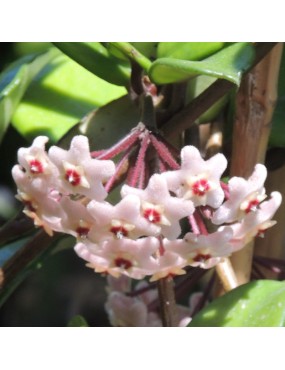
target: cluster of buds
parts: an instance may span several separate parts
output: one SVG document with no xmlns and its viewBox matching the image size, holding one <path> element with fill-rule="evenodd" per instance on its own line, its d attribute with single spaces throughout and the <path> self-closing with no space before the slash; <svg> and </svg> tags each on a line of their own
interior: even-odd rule
<svg viewBox="0 0 285 370">
<path fill-rule="evenodd" d="M 247 179 L 233 177 L 227 183 L 220 181 L 228 162 L 224 155 L 219 153 L 207 160 L 203 159 L 199 151 L 193 146 L 184 146 L 180 154 L 159 135 L 151 132 L 140 123 L 131 133 L 110 149 L 91 153 L 87 137 L 80 135 L 74 137 L 68 151 L 53 145 L 47 152 L 45 148 L 48 138 L 44 136 L 37 137 L 29 148 L 21 148 L 18 152 L 18 165 L 13 166 L 12 173 L 18 189 L 17 198 L 25 204 L 24 213 L 33 219 L 36 226 L 42 227 L 50 235 L 55 231 L 73 235 L 76 239 L 75 251 L 95 272 L 107 274 L 117 278 L 123 275 L 135 279 L 150 277 L 151 282 L 165 277 L 184 274 L 187 266 L 210 268 L 240 249 L 256 236 L 263 236 L 266 229 L 274 225 L 275 221 L 271 220 L 281 202 L 281 193 L 273 192 L 269 197 L 265 194 L 264 183 L 267 173 L 266 168 L 262 164 L 257 164 L 252 175 Z M 120 199 L 115 205 L 106 200 L 110 191 L 121 182 L 123 177 L 125 181 L 120 190 Z"/>
</svg>

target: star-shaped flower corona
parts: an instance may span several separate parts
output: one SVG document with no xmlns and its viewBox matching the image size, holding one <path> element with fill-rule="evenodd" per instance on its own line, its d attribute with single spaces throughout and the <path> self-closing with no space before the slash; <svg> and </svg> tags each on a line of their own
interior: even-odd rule
<svg viewBox="0 0 285 370">
<path fill-rule="evenodd" d="M 72 235 L 78 239 L 78 240 L 82 240 L 90 237 L 92 230 L 97 227 L 97 226 L 94 220 L 88 212 L 85 206 L 79 201 L 75 201 L 66 196 L 63 196 L 60 202 L 60 205 L 63 211 L 61 222 L 62 228 L 62 232 Z"/>
<path fill-rule="evenodd" d="M 215 208 L 219 207 L 223 201 L 224 197 L 224 193 L 220 185 L 220 178 L 227 165 L 227 161 L 223 154 L 218 153 L 206 161 L 202 158 L 198 149 L 193 146 L 185 146 L 181 152 L 181 169 L 179 170 L 166 172 L 161 175 L 166 179 L 168 187 L 171 191 L 175 192 L 178 197 L 192 200 L 195 206 L 204 205 L 202 206 L 208 205 Z"/>
<path fill-rule="evenodd" d="M 44 136 L 40 136 L 35 138 L 30 148 L 20 148 L 18 151 L 18 161 L 22 167 L 26 170 L 27 174 L 32 178 L 40 177 L 45 179 L 45 181 L 55 180 L 58 176 L 58 170 L 50 160 L 45 150 L 45 145 L 48 141 L 48 137 Z"/>
<path fill-rule="evenodd" d="M 182 240 L 170 241 L 164 239 L 164 246 L 167 251 L 171 251 L 176 253 L 187 261 L 187 264 L 193 266 L 193 267 L 210 268 L 214 266 L 221 261 L 221 258 L 231 255 L 233 248 L 230 242 L 233 235 L 232 227 L 224 227 L 223 229 L 208 235 L 197 235 L 190 232 L 186 234 Z"/>
<path fill-rule="evenodd" d="M 100 201 L 106 199 L 107 193 L 104 188 L 103 184 L 115 171 L 115 166 L 113 162 L 109 160 L 100 160 L 92 159 L 90 154 L 88 141 L 87 137 L 80 135 L 73 137 L 69 150 L 67 151 L 55 146 L 52 146 L 49 151 L 49 156 L 51 160 L 57 167 L 61 176 L 61 190 L 63 193 L 78 194 L 84 195 L 91 199 L 95 199 Z"/>
<path fill-rule="evenodd" d="M 138 196 L 131 194 L 124 198 L 117 204 L 114 206 L 107 202 L 100 202 L 93 200 L 87 206 L 88 211 L 95 221 L 97 225 L 97 229 L 89 235 L 94 242 L 98 242 L 111 239 L 118 239 L 127 238 L 136 239 L 142 236 L 149 235 L 155 235 L 159 232 L 156 227 L 149 228 L 148 222 L 145 219 L 140 213 L 141 201 Z"/>
<path fill-rule="evenodd" d="M 154 174 L 150 179 L 147 188 L 143 190 L 125 185 L 121 188 L 121 193 L 123 197 L 133 193 L 141 199 L 141 213 L 148 223 L 150 230 L 155 225 L 160 233 L 170 239 L 174 239 L 180 235 L 181 231 L 179 220 L 184 217 L 191 215 L 194 211 L 194 207 L 191 201 L 171 196 L 168 189 L 165 179 L 160 174 Z"/>
<path fill-rule="evenodd" d="M 49 188 L 42 178 L 31 179 L 20 165 L 15 165 L 12 170 L 12 175 L 17 186 L 18 190 L 18 195 L 15 197 L 25 204 L 24 212 L 26 215 L 34 220 L 35 226 L 43 227 L 46 232 L 50 235 L 52 235 L 53 231 L 62 231 L 60 220 L 63 215 L 62 209 L 59 204 L 60 196 L 58 192 Z"/>
<path fill-rule="evenodd" d="M 232 244 L 235 252 L 236 251 L 242 248 L 250 241 L 256 236 L 263 237 L 266 230 L 276 224 L 276 221 L 272 220 L 272 218 L 280 205 L 282 200 L 282 195 L 278 192 L 274 192 L 270 194 L 270 199 L 265 201 L 261 203 L 259 209 L 255 212 L 249 213 L 241 222 L 235 223 L 230 226 L 234 232 L 232 240 Z M 222 229 L 223 227 L 219 228 Z"/>
<path fill-rule="evenodd" d="M 229 192 L 229 199 L 225 201 L 213 215 L 212 220 L 213 223 L 219 225 L 223 223 L 230 223 L 242 219 L 247 214 L 251 212 L 255 212 L 258 208 L 261 202 L 266 198 L 264 186 L 264 182 L 267 175 L 267 171 L 264 165 L 260 164 L 257 164 L 252 175 L 246 180 L 240 177 L 234 177 L 230 179 L 228 184 Z"/>
<path fill-rule="evenodd" d="M 159 247 L 159 242 L 157 238 L 153 237 L 147 237 L 136 240 L 128 239 L 107 240 L 99 245 L 97 245 L 86 240 L 82 243 L 76 244 L 75 249 L 76 253 L 82 258 L 88 262 L 87 266 L 92 268 L 97 272 L 110 274 L 115 277 L 118 277 L 124 274 L 134 279 L 141 279 L 147 276 L 152 275 L 157 267 L 157 263 L 153 255 Z"/>
</svg>

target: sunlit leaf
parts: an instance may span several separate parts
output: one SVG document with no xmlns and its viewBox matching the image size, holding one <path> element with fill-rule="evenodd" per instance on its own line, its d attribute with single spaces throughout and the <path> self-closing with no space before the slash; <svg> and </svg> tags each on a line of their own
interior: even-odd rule
<svg viewBox="0 0 285 370">
<path fill-rule="evenodd" d="M 55 49 L 51 49 L 43 53 L 30 55 L 22 58 L 9 66 L 0 76 L 0 140 L 1 142 L 13 114 L 33 78 L 41 71 L 43 67 L 55 57 L 59 52 Z"/>
<path fill-rule="evenodd" d="M 34 79 L 12 118 L 13 125 L 25 137 L 30 140 L 39 135 L 43 134 L 49 136 L 54 143 L 60 138 L 85 115 L 92 110 L 126 94 L 126 88 L 112 85 L 94 75 L 63 54 L 61 54 L 45 67 L 39 75 Z"/>
<path fill-rule="evenodd" d="M 243 285 L 216 299 L 207 306 L 194 317 L 188 326 L 195 327 L 199 326 L 210 327 L 218 327 L 222 326 L 235 327 L 280 327 L 285 326 L 285 282 L 269 280 L 259 280 Z"/>
<path fill-rule="evenodd" d="M 60 50 L 89 71 L 102 79 L 112 84 L 123 86 L 127 86 L 130 78 L 131 70 L 129 61 L 123 61 L 113 56 L 100 42 L 55 42 L 54 45 L 57 46 Z"/>
<path fill-rule="evenodd" d="M 160 58 L 170 57 L 172 58 L 186 60 L 190 60 L 194 61 L 203 59 L 207 57 L 216 52 L 224 47 L 225 43 L 221 42 L 159 42 L 157 50 L 157 57 Z"/>
<path fill-rule="evenodd" d="M 172 58 L 160 58 L 153 62 L 149 72 L 152 81 L 158 84 L 165 84 L 183 81 L 198 75 L 204 75 L 226 79 L 239 86 L 242 74 L 250 65 L 254 56 L 254 49 L 252 45 L 248 43 L 234 43 L 209 57 L 200 61 L 191 61 Z"/>
</svg>

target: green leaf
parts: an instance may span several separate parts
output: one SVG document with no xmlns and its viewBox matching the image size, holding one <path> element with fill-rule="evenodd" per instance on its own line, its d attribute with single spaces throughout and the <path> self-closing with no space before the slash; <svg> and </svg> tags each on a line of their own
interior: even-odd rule
<svg viewBox="0 0 285 370">
<path fill-rule="evenodd" d="M 224 47 L 225 43 L 221 42 L 159 42 L 157 50 L 157 57 L 160 58 L 170 57 L 172 58 L 186 60 L 190 60 L 194 61 L 203 59 L 207 57 L 216 52 Z"/>
<path fill-rule="evenodd" d="M 22 58 L 9 66 L 0 76 L 0 143 L 10 122 L 12 116 L 19 103 L 32 80 L 42 69 L 50 61 L 58 54 L 57 50 L 53 48 L 43 53 L 30 55 Z"/>
<path fill-rule="evenodd" d="M 158 42 L 131 42 L 132 45 L 139 51 L 148 58 L 152 60 L 156 59 L 157 55 Z"/>
<path fill-rule="evenodd" d="M 259 280 L 243 285 L 216 299 L 197 314 L 189 324 L 190 327 L 204 326 L 205 327 L 218 327 L 222 326 L 233 327 L 281 327 L 285 326 L 285 283 L 271 280 Z"/>
<path fill-rule="evenodd" d="M 49 63 L 33 81 L 30 86 L 12 118 L 12 122 L 15 128 L 26 138 L 30 140 L 39 135 L 46 135 L 50 138 L 52 142 L 56 142 L 60 138 L 84 116 L 92 110 L 126 94 L 126 88 L 112 85 L 94 75 L 63 54 L 61 54 Z"/>
<path fill-rule="evenodd" d="M 69 322 L 67 326 L 70 327 L 89 327 L 89 326 L 87 322 L 84 317 L 80 315 L 77 315 L 73 317 Z"/>
<path fill-rule="evenodd" d="M 92 73 L 96 75 L 104 80 L 116 85 L 125 86 L 129 85 L 131 70 L 129 62 L 124 61 L 112 55 L 101 43 L 97 42 L 55 42 L 54 45 L 58 47 L 61 51 Z"/>
<path fill-rule="evenodd" d="M 68 148 L 72 139 L 75 135 L 82 134 L 88 136 L 91 150 L 100 150 L 105 149 L 113 145 L 125 135 L 134 127 L 138 124 L 140 115 L 138 106 L 130 100 L 129 96 L 126 95 L 105 105 L 97 110 L 90 113 L 77 125 L 64 136 L 60 142 L 61 146 Z"/>
<path fill-rule="evenodd" d="M 150 77 L 154 83 L 163 84 L 173 83 L 183 81 L 198 75 L 204 75 L 226 79 L 235 84 L 239 85 L 241 78 L 243 72 L 250 67 L 252 61 L 254 56 L 254 47 L 248 43 L 236 43 L 221 50 L 208 58 L 201 61 L 191 61 L 172 58 L 161 58 L 156 60 L 152 65 L 149 71 Z"/>
</svg>

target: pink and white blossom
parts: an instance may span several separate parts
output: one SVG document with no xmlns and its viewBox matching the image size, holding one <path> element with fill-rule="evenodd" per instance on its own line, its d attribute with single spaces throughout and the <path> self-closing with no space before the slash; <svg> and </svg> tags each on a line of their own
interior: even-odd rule
<svg viewBox="0 0 285 370">
<path fill-rule="evenodd" d="M 252 175 L 246 180 L 240 177 L 234 177 L 230 179 L 228 184 L 229 192 L 229 199 L 224 202 L 216 211 L 213 215 L 212 222 L 215 224 L 219 225 L 223 223 L 229 223 L 240 220 L 247 214 L 250 212 L 255 212 L 259 207 L 261 202 L 266 198 L 264 186 L 264 182 L 267 175 L 267 171 L 264 165 L 260 164 L 257 164 Z"/>
<path fill-rule="evenodd" d="M 164 247 L 166 251 L 170 251 L 176 253 L 187 261 L 187 264 L 194 267 L 211 268 L 221 261 L 221 258 L 231 255 L 233 249 L 230 241 L 233 235 L 233 230 L 229 227 L 225 227 L 221 230 L 207 235 L 198 235 L 190 232 L 185 235 L 184 238 L 173 241 L 164 240 Z"/>
<path fill-rule="evenodd" d="M 179 220 L 190 215 L 194 212 L 194 207 L 191 201 L 178 198 L 170 195 L 165 179 L 160 174 L 154 174 L 149 180 L 148 186 L 144 190 L 124 185 L 121 190 L 122 197 L 126 197 L 128 195 L 133 194 L 139 197 L 141 201 L 141 213 L 145 220 L 147 220 L 151 233 L 154 224 L 162 235 L 170 239 L 175 239 L 181 234 L 181 228 L 179 224 Z"/>
<path fill-rule="evenodd" d="M 56 146 L 52 146 L 49 151 L 49 157 L 58 169 L 61 177 L 61 190 L 63 193 L 74 194 L 81 194 L 91 199 L 102 200 L 106 199 L 107 193 L 104 188 L 103 183 L 109 179 L 115 171 L 115 166 L 113 162 L 109 160 L 98 160 L 91 157 L 88 140 L 85 136 L 79 135 L 74 137 L 68 151 L 62 149 Z"/>
<path fill-rule="evenodd" d="M 256 236 L 263 237 L 266 230 L 276 224 L 276 221 L 272 220 L 272 218 L 281 204 L 282 198 L 281 194 L 278 192 L 271 192 L 270 199 L 261 203 L 259 208 L 256 212 L 247 214 L 242 221 L 231 225 L 233 232 L 232 244 L 234 251 L 240 250 L 243 247 L 249 242 Z"/>
<path fill-rule="evenodd" d="M 193 146 L 185 146 L 181 152 L 181 169 L 179 170 L 166 172 L 160 175 L 166 179 L 169 190 L 173 191 L 180 198 L 192 200 L 195 206 L 203 205 L 204 206 L 208 205 L 215 208 L 220 206 L 224 199 L 224 193 L 220 185 L 220 179 L 222 174 L 226 168 L 227 164 L 227 160 L 223 155 L 219 153 L 207 160 L 203 159 L 198 149 Z"/>
<path fill-rule="evenodd" d="M 122 273 L 134 279 L 141 279 L 148 275 L 152 275 L 156 268 L 157 264 L 153 255 L 159 247 L 159 243 L 156 237 L 147 237 L 136 240 L 126 239 L 108 240 L 99 245 L 95 245 L 85 240 L 84 243 L 77 243 L 75 250 L 79 256 L 89 262 L 88 267 L 92 268 L 97 272 L 110 274 L 115 277 L 119 277 Z"/>
</svg>

